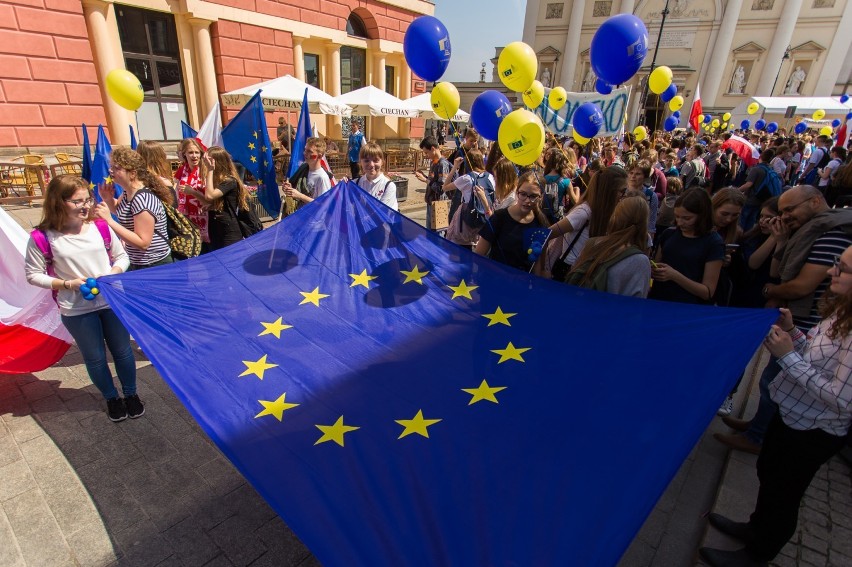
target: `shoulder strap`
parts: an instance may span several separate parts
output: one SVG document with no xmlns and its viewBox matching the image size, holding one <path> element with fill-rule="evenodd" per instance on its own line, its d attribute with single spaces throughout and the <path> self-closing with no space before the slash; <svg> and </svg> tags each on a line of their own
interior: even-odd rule
<svg viewBox="0 0 852 567">
<path fill-rule="evenodd" d="M 51 266 L 53 261 L 53 256 L 50 244 L 45 232 L 38 228 L 36 228 L 31 232 L 31 236 L 36 245 L 44 257 L 49 266 Z M 49 275 L 53 275 L 48 271 Z"/>
<path fill-rule="evenodd" d="M 582 234 L 583 230 L 585 229 L 588 224 L 587 220 L 578 231 L 572 240 L 565 252 L 560 256 L 560 260 L 564 261 L 567 256 L 571 251 Z"/>
</svg>

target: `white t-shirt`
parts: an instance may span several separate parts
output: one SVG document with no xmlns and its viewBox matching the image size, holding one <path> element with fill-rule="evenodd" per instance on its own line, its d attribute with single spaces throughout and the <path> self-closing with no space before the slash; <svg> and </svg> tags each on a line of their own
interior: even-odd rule
<svg viewBox="0 0 852 567">
<path fill-rule="evenodd" d="M 561 256 L 568 248 L 577 236 L 577 230 L 582 230 L 573 247 L 564 260 L 566 264 L 573 265 L 581 252 L 585 244 L 589 237 L 589 224 L 591 216 L 591 209 L 587 203 L 583 203 L 573 208 L 566 216 L 571 225 L 573 230 L 569 233 L 563 236 Z"/>
<path fill-rule="evenodd" d="M 306 182 L 307 187 L 311 197 L 315 199 L 319 197 L 331 188 L 331 182 L 326 172 L 321 167 L 314 171 L 308 171 Z"/>
<path fill-rule="evenodd" d="M 829 177 L 825 178 L 820 177 L 819 183 L 819 187 L 828 186 L 830 182 L 834 177 L 841 163 L 840 160 L 835 158 L 830 160 L 826 165 L 824 169 L 829 172 Z"/>
<path fill-rule="evenodd" d="M 357 179 L 357 185 L 372 196 L 376 198 L 386 205 L 394 210 L 398 210 L 398 203 L 396 193 L 396 185 L 381 172 L 378 177 L 371 182 L 364 175 Z"/>
<path fill-rule="evenodd" d="M 782 158 L 776 156 L 771 162 L 771 166 L 782 180 L 783 180 L 787 169 L 787 165 Z"/>
</svg>

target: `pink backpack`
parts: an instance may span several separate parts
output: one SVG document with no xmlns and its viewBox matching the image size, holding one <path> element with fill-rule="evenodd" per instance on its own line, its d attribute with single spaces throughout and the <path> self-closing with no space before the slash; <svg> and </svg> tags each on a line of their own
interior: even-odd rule
<svg viewBox="0 0 852 567">
<path fill-rule="evenodd" d="M 48 239 L 45 233 L 41 230 L 37 228 L 31 232 L 31 236 L 34 242 L 44 257 L 46 262 L 46 270 L 48 275 L 55 277 L 56 275 L 53 265 L 53 253 Z M 111 235 L 107 221 L 99 218 L 94 220 L 95 225 L 100 233 L 104 243 L 105 249 L 110 259 L 110 265 L 113 262 L 111 254 Z M 58 289 L 52 291 L 54 301 L 57 301 Z"/>
</svg>

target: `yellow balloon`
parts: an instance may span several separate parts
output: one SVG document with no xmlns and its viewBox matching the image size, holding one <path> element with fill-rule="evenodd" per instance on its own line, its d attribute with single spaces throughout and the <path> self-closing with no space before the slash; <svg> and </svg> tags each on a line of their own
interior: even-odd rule
<svg viewBox="0 0 852 567">
<path fill-rule="evenodd" d="M 672 112 L 678 111 L 682 108 L 684 104 L 684 98 L 680 95 L 675 95 L 669 102 L 669 107 Z"/>
<path fill-rule="evenodd" d="M 812 116 L 814 120 L 822 120 L 825 116 L 825 110 L 821 109 L 815 110 Z"/>
<path fill-rule="evenodd" d="M 531 112 L 525 109 L 518 109 L 507 115 L 501 123 L 498 132 L 498 143 L 504 155 L 512 162 L 520 166 L 526 166 L 535 162 L 540 156 L 545 144 L 545 132 L 541 120 Z"/>
<path fill-rule="evenodd" d="M 711 122 L 711 127 L 715 128 L 719 126 L 720 125 L 720 121 L 718 118 L 714 118 Z"/>
<path fill-rule="evenodd" d="M 647 130 L 644 126 L 640 125 L 633 129 L 634 139 L 639 142 L 647 138 Z"/>
<path fill-rule="evenodd" d="M 648 80 L 649 89 L 656 94 L 661 94 L 671 85 L 673 77 L 673 72 L 668 66 L 661 66 L 654 69 L 651 73 Z"/>
<path fill-rule="evenodd" d="M 550 91 L 548 99 L 549 105 L 553 110 L 560 110 L 565 104 L 567 100 L 567 92 L 563 87 L 559 86 L 554 88 Z"/>
<path fill-rule="evenodd" d="M 538 65 L 536 54 L 530 46 L 517 40 L 505 46 L 498 59 L 498 72 L 501 80 L 506 87 L 515 92 L 522 92 L 528 89 L 535 79 Z"/>
<path fill-rule="evenodd" d="M 713 133 L 717 132 L 715 127 L 711 127 L 713 128 L 710 128 L 710 132 Z"/>
<path fill-rule="evenodd" d="M 724 130 L 728 128 L 728 122 L 725 122 L 721 124 L 721 128 Z"/>
<path fill-rule="evenodd" d="M 699 114 L 697 117 L 698 122 L 699 124 L 703 124 L 705 115 L 703 114 Z"/>
<path fill-rule="evenodd" d="M 124 69 L 114 69 L 108 73 L 105 80 L 106 88 L 108 94 L 115 102 L 124 108 L 133 111 L 137 110 L 142 104 L 144 96 L 144 92 L 141 83 L 135 75 Z"/>
<path fill-rule="evenodd" d="M 831 126 L 825 126 L 820 129 L 820 133 L 821 135 L 830 136 L 833 134 L 833 130 Z"/>
<path fill-rule="evenodd" d="M 446 82 L 440 82 L 433 88 L 430 98 L 433 111 L 440 117 L 449 120 L 458 112 L 460 104 L 460 96 L 458 90 L 452 83 Z"/>
<path fill-rule="evenodd" d="M 747 107 L 747 112 L 750 116 L 754 114 L 758 111 L 760 107 L 758 103 L 756 102 L 751 102 Z"/>
<path fill-rule="evenodd" d="M 732 115 L 728 112 L 727 112 L 722 115 L 722 119 L 726 122 L 730 120 L 731 116 Z"/>
<path fill-rule="evenodd" d="M 522 96 L 524 104 L 531 109 L 535 109 L 540 106 L 544 99 L 544 87 L 540 81 L 535 80 L 529 88 L 523 92 Z"/>
<path fill-rule="evenodd" d="M 572 135 L 573 139 L 582 145 L 586 145 L 590 140 L 590 138 L 587 138 L 579 134 L 575 131 L 574 131 Z"/>
</svg>

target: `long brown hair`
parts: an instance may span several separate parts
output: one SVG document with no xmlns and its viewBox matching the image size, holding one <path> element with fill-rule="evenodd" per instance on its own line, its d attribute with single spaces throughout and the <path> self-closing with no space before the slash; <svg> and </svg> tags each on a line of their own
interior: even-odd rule
<svg viewBox="0 0 852 567">
<path fill-rule="evenodd" d="M 179 144 L 177 152 L 178 156 L 185 166 L 189 167 L 185 155 L 185 153 L 189 147 L 194 145 L 199 151 L 203 155 L 204 151 L 200 144 L 196 139 L 192 138 L 185 138 Z M 203 171 L 203 167 L 204 163 L 202 158 L 199 164 L 199 169 Z"/>
<path fill-rule="evenodd" d="M 249 204 L 247 202 L 248 192 L 240 179 L 230 155 L 224 148 L 217 146 L 212 146 L 207 150 L 207 155 L 214 160 L 215 164 L 213 171 L 213 183 L 214 187 L 218 187 L 222 182 L 232 180 L 236 182 L 238 186 L 238 204 L 240 208 L 247 209 Z M 221 211 L 223 207 L 224 197 L 216 200 L 212 203 L 211 208 L 216 211 Z"/>
<path fill-rule="evenodd" d="M 841 339 L 852 332 L 852 298 L 849 294 L 839 295 L 829 291 L 823 297 L 819 305 L 820 316 L 825 319 L 835 314 L 836 319 L 830 326 L 825 335 L 832 340 L 836 340 Z"/>
<path fill-rule="evenodd" d="M 591 246 L 586 245 L 573 265 L 578 268 L 586 262 L 592 260 L 578 285 L 583 286 L 593 278 L 598 267 L 611 259 L 621 252 L 626 246 L 633 246 L 647 255 L 648 243 L 647 223 L 649 208 L 644 196 L 633 196 L 621 200 L 616 206 L 612 214 L 608 227 L 608 233 L 593 242 Z"/>
<path fill-rule="evenodd" d="M 832 181 L 832 185 L 839 187 L 852 188 L 852 162 L 848 162 L 837 169 L 834 179 Z"/>
<path fill-rule="evenodd" d="M 617 166 L 610 166 L 594 174 L 589 183 L 588 188 L 581 198 L 580 203 L 588 203 L 591 210 L 591 217 L 589 223 L 589 237 L 605 236 L 610 218 L 623 192 L 626 188 L 627 174 L 623 167 Z M 647 219 L 645 225 L 647 229 Z"/>
<path fill-rule="evenodd" d="M 526 184 L 532 184 L 537 186 L 542 193 L 541 189 L 542 185 L 537 173 L 534 171 L 527 171 L 518 178 L 516 187 L 519 189 Z M 532 209 L 536 219 L 541 226 L 548 227 L 550 224 L 547 218 L 541 209 L 541 200 L 539 199 L 535 201 L 534 200 Z"/>
<path fill-rule="evenodd" d="M 42 207 L 42 217 L 36 228 L 43 231 L 50 230 L 60 231 L 64 226 L 68 218 L 67 208 L 65 200 L 71 198 L 75 192 L 82 188 L 87 190 L 88 196 L 92 198 L 92 193 L 87 182 L 77 175 L 60 175 L 51 179 L 48 185 Z M 89 221 L 93 218 L 94 207 L 89 207 Z"/>
<path fill-rule="evenodd" d="M 493 169 L 492 173 L 495 179 L 495 200 L 502 201 L 515 189 L 518 177 L 517 172 L 513 164 L 507 159 L 503 157 L 499 159 L 497 163 L 493 165 Z"/>
<path fill-rule="evenodd" d="M 711 199 L 714 216 L 714 225 L 715 223 L 715 213 L 717 209 L 727 204 L 731 204 L 740 208 L 741 211 L 745 205 L 746 199 L 743 193 L 738 189 L 733 187 L 721 188 Z M 721 230 L 717 228 L 717 232 L 722 238 L 726 244 L 732 244 L 736 242 L 740 232 L 738 218 L 730 225 Z"/>
<path fill-rule="evenodd" d="M 120 147 L 113 150 L 111 154 L 111 163 L 116 165 L 127 171 L 135 172 L 137 178 L 163 202 L 169 204 L 173 204 L 173 200 L 171 192 L 163 185 L 158 176 L 151 173 L 148 169 L 146 162 L 138 152 L 126 147 Z"/>
<path fill-rule="evenodd" d="M 173 176 L 171 168 L 164 149 L 160 143 L 154 141 L 144 140 L 138 143 L 136 150 L 142 157 L 145 161 L 149 170 L 156 175 L 165 179 L 171 179 Z"/>
</svg>

